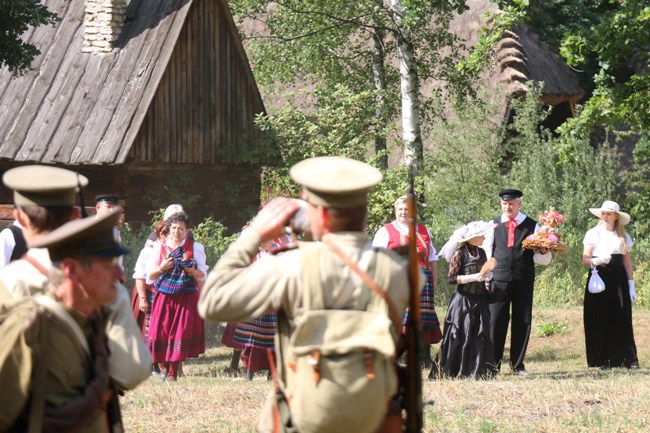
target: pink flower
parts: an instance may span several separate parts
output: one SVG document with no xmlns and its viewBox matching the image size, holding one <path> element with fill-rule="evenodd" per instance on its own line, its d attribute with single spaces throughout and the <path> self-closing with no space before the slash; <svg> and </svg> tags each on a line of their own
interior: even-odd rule
<svg viewBox="0 0 650 433">
<path fill-rule="evenodd" d="M 555 234 L 551 234 L 548 236 L 548 240 L 552 243 L 557 243 L 558 239 L 558 238 Z"/>
</svg>

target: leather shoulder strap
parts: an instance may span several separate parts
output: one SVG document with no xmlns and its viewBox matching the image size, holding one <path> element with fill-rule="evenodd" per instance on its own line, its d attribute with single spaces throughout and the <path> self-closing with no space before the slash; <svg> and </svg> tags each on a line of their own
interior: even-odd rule
<svg viewBox="0 0 650 433">
<path fill-rule="evenodd" d="M 374 293 L 386 302 L 390 319 L 394 324 L 397 330 L 399 330 L 400 319 L 395 306 L 387 292 L 380 287 L 372 278 L 344 253 L 340 247 L 330 240 L 328 239 L 323 241 L 343 262 L 355 272 Z"/>
<path fill-rule="evenodd" d="M 16 260 L 22 257 L 28 250 L 26 242 L 21 228 L 17 226 L 12 224 L 7 228 L 11 231 L 15 241 L 15 245 L 10 259 L 11 261 Z"/>
</svg>

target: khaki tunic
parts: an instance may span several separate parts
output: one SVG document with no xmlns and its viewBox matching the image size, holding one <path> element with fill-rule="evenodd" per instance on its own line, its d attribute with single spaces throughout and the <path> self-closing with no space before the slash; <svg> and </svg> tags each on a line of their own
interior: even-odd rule
<svg viewBox="0 0 650 433">
<path fill-rule="evenodd" d="M 38 306 L 30 299 L 20 299 L 10 302 L 13 306 L 1 326 L 0 341 L 0 381 L 2 388 L 0 395 L 0 431 L 6 431 L 14 423 L 28 402 L 32 377 L 32 371 L 41 355 L 39 346 L 40 324 L 34 319 Z M 52 315 L 48 315 L 45 324 L 47 328 L 47 373 L 45 381 L 45 407 L 56 407 L 82 396 L 89 381 L 94 376 L 90 358 L 84 348 L 68 329 L 69 325 Z M 101 412 L 78 432 L 108 432 L 105 412 Z M 92 328 L 88 318 L 71 310 L 67 310 L 87 338 L 91 336 Z"/>
<path fill-rule="evenodd" d="M 118 386 L 128 390 L 134 388 L 150 376 L 151 366 L 151 355 L 141 336 L 141 332 L 133 316 L 130 297 L 125 287 L 117 282 L 118 288 L 117 297 L 113 302 L 105 306 L 106 318 L 106 332 L 109 351 L 109 374 Z M 0 303 L 10 298 L 17 299 L 44 293 L 49 283 L 48 278 L 26 260 L 16 260 L 0 270 Z M 47 249 L 40 249 L 32 248 L 27 253 L 41 264 L 45 269 L 49 269 L 52 265 Z"/>
<path fill-rule="evenodd" d="M 198 306 L 201 316 L 214 321 L 235 322 L 258 316 L 270 311 L 283 310 L 291 322 L 302 313 L 302 254 L 299 248 L 253 262 L 252 259 L 258 251 L 261 239 L 255 231 L 247 231 L 231 245 L 210 273 L 202 290 Z M 361 278 L 347 266 L 324 243 L 319 243 L 323 250 L 320 256 L 322 287 L 329 288 L 324 294 L 324 303 L 333 309 L 350 309 L 361 291 L 362 283 Z M 400 314 L 404 312 L 408 304 L 409 291 L 408 273 L 405 259 L 393 252 L 388 252 L 393 258 L 387 281 L 377 282 L 390 296 Z M 333 241 L 365 272 L 376 253 L 371 246 L 365 233 L 359 232 L 328 233 L 324 238 Z M 259 427 L 261 431 L 269 431 L 270 423 L 271 394 L 262 413 Z M 420 275 L 420 289 L 424 283 L 424 275 Z M 384 302 L 376 296 L 374 302 Z"/>
</svg>

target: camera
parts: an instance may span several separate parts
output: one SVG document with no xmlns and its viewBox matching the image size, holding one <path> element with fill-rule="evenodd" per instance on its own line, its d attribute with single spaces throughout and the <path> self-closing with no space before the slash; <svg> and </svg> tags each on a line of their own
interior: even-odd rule
<svg viewBox="0 0 650 433">
<path fill-rule="evenodd" d="M 286 225 L 286 230 L 287 234 L 301 234 L 310 231 L 310 226 L 309 221 L 307 215 L 307 202 L 303 200 L 296 199 L 299 205 L 298 209 L 292 214 L 288 221 Z"/>
</svg>

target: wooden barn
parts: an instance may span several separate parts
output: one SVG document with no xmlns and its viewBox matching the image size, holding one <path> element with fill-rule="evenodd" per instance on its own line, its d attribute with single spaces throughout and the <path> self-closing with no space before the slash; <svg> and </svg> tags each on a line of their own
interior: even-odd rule
<svg viewBox="0 0 650 433">
<path fill-rule="evenodd" d="M 0 173 L 19 165 L 36 163 L 60 166 L 81 172 L 91 180 L 84 196 L 87 204 L 93 204 L 95 194 L 115 193 L 123 199 L 127 221 L 134 223 L 149 222 L 151 210 L 173 202 L 183 203 L 194 222 L 211 214 L 236 232 L 259 205 L 259 166 L 240 162 L 258 136 L 253 127 L 254 117 L 265 110 L 226 0 L 43 0 L 46 6 L 62 18 L 57 24 L 29 30 L 24 38 L 41 50 L 28 73 L 15 78 L 6 70 L 0 71 Z M 11 192 L 2 186 L 0 190 L 0 203 L 12 203 Z"/>
</svg>

